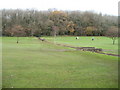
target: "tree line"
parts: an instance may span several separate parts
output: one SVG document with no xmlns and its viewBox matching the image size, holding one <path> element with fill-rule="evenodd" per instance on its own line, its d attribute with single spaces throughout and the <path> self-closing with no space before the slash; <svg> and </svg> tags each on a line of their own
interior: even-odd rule
<svg viewBox="0 0 120 90">
<path fill-rule="evenodd" d="M 43 36 L 48 36 L 65 35 L 84 36 L 104 36 L 108 35 L 108 32 L 114 32 L 118 26 L 118 17 L 116 16 L 107 15 L 103 15 L 100 13 L 95 13 L 91 11 L 83 11 L 85 12 L 77 11 L 65 11 L 50 9 L 46 11 L 31 10 L 27 9 L 28 10 L 14 9 L 3 9 L 2 12 L 2 35 L 5 36 L 38 36 L 36 37 Z"/>
</svg>

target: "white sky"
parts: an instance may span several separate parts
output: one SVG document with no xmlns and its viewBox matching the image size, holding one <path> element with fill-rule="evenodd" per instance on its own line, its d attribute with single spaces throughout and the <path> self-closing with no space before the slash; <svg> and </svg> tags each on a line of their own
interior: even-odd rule
<svg viewBox="0 0 120 90">
<path fill-rule="evenodd" d="M 39 10 L 48 10 L 50 8 L 56 8 L 58 10 L 74 10 L 87 11 L 85 10 L 90 11 L 88 10 L 93 11 L 99 13 L 101 12 L 103 14 L 116 15 L 117 17 L 118 13 L 118 1 L 120 0 L 4 0 L 0 1 L 0 9 L 6 8 L 8 9 L 12 8 L 13 9 L 21 8 L 22 9 L 31 9 L 33 8 Z"/>
</svg>

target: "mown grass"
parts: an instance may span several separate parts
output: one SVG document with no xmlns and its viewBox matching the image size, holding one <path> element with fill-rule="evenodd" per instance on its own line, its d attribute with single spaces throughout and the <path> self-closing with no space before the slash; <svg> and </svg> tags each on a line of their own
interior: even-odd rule
<svg viewBox="0 0 120 90">
<path fill-rule="evenodd" d="M 20 41 L 18 45 L 16 42 L 16 37 L 3 37 L 3 53 L 2 51 L 3 59 L 3 84 L 3 88 L 50 88 L 117 88 L 118 86 L 118 58 L 114 56 L 109 56 L 90 52 L 76 51 L 69 48 L 58 46 L 48 43 L 40 41 L 38 39 L 31 37 L 20 37 Z M 64 51 L 61 50 L 66 50 Z"/>
<path fill-rule="evenodd" d="M 80 47 L 93 47 L 100 48 L 104 49 L 104 52 L 116 54 L 118 54 L 118 39 L 116 39 L 115 44 L 116 45 L 113 45 L 112 40 L 111 38 L 105 37 L 97 37 L 99 36 L 94 37 L 94 41 L 90 40 L 92 39 L 92 36 L 84 37 L 83 35 L 81 38 L 80 36 L 78 40 L 74 39 L 77 37 L 72 36 L 68 37 L 70 36 L 57 36 L 54 40 L 54 37 L 42 37 L 48 40 L 53 42 L 65 44 Z"/>
</svg>

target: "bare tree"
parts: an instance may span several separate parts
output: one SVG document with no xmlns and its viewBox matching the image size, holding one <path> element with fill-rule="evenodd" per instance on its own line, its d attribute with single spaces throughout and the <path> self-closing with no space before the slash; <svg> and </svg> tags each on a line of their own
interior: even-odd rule
<svg viewBox="0 0 120 90">
<path fill-rule="evenodd" d="M 113 42 L 113 46 L 115 43 L 115 41 L 118 36 L 118 27 L 114 26 L 111 26 L 106 33 L 106 36 L 111 38 Z"/>
<path fill-rule="evenodd" d="M 6 34 L 7 33 L 11 36 L 16 36 L 17 38 L 17 43 L 19 43 L 19 37 L 25 36 L 26 35 L 25 31 L 22 26 L 18 25 L 16 25 L 11 28 L 12 29 L 6 30 Z"/>
</svg>

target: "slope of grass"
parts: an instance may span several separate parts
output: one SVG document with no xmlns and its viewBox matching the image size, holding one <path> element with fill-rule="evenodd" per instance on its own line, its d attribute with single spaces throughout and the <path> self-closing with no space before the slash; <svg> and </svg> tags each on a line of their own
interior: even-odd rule
<svg viewBox="0 0 120 90">
<path fill-rule="evenodd" d="M 3 37 L 3 54 L 2 52 L 3 58 L 3 88 L 12 88 L 10 87 L 17 88 L 114 88 L 118 87 L 118 59 L 117 57 L 98 54 L 96 53 L 77 51 L 71 50 L 71 49 L 54 45 L 37 40 L 39 39 L 28 37 L 22 37 L 20 38 L 20 42 L 18 45 L 16 42 L 16 38 L 14 37 Z M 61 51 L 63 50 L 68 50 L 66 51 Z"/>
<path fill-rule="evenodd" d="M 94 37 L 95 40 L 94 41 L 90 40 L 93 38 L 90 36 L 86 37 L 79 37 L 79 39 L 78 40 L 74 39 L 77 37 L 71 36 L 70 37 L 68 36 L 64 37 L 66 36 L 60 36 L 62 37 L 59 36 L 54 39 L 54 37 L 43 37 L 46 39 L 53 42 L 55 41 L 56 43 L 60 43 L 74 46 L 85 47 L 93 47 L 105 49 L 105 52 L 109 53 L 118 54 L 118 38 L 115 42 L 115 45 L 112 44 L 112 39 L 111 39 L 107 37 L 96 37 L 98 36 Z"/>
</svg>

